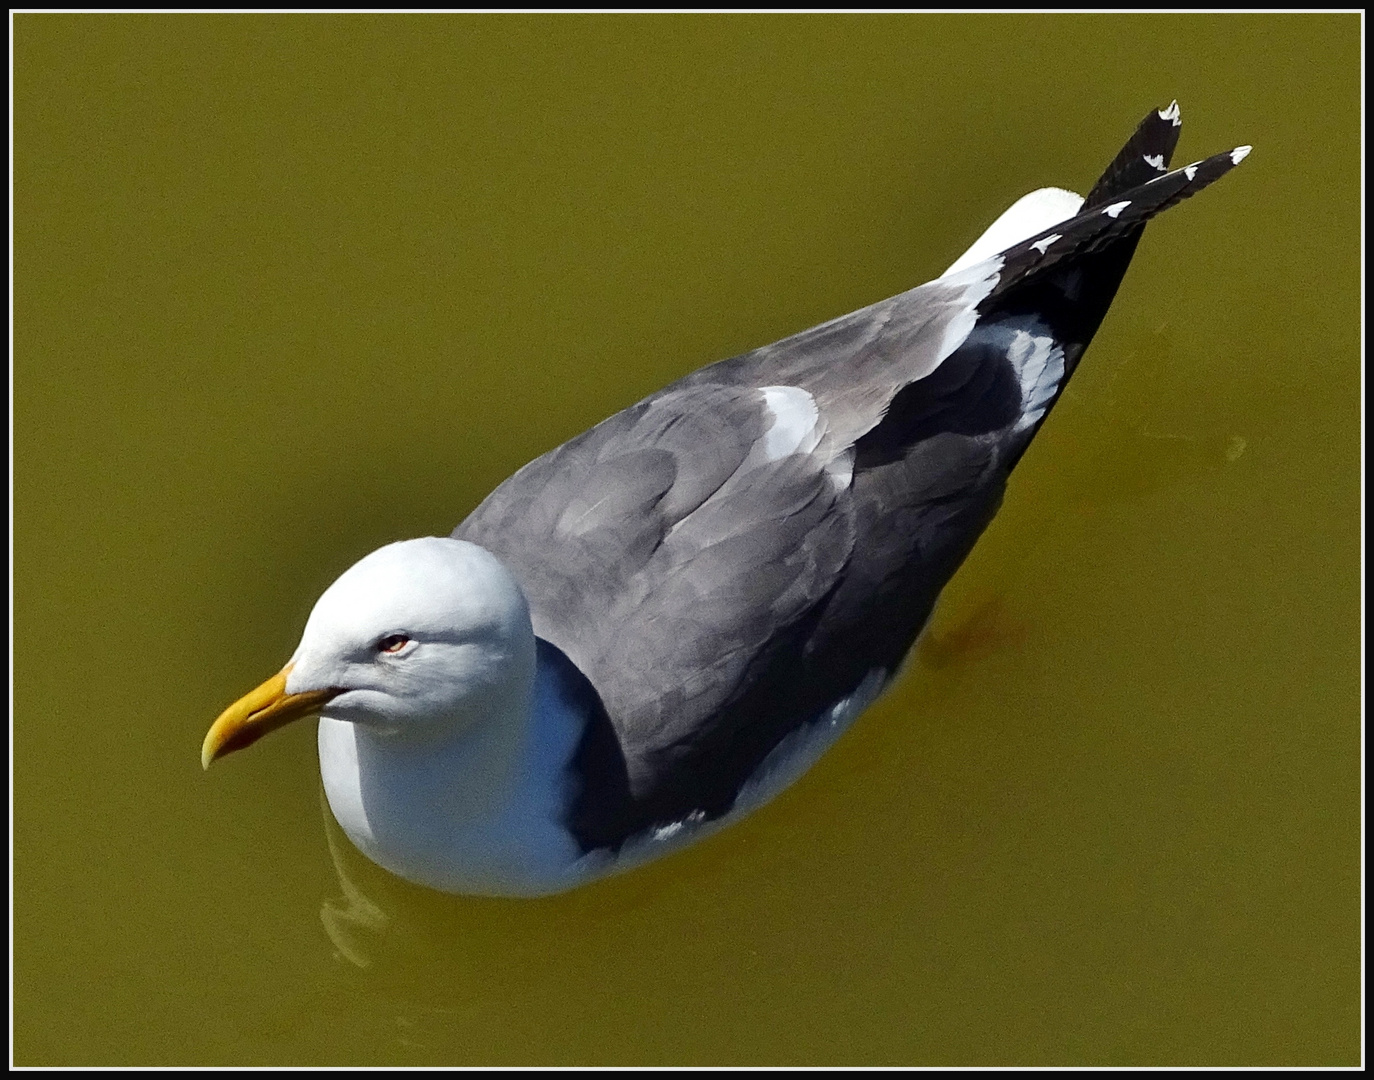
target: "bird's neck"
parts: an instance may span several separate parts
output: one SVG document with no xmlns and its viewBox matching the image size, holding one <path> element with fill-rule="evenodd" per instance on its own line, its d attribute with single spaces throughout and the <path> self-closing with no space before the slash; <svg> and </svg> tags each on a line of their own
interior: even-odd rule
<svg viewBox="0 0 1374 1080">
<path fill-rule="evenodd" d="M 325 718 L 320 721 L 319 742 L 322 775 L 331 810 L 347 834 L 373 861 L 407 879 L 444 890 L 505 895 L 536 894 L 564 887 L 564 877 L 582 854 L 561 824 L 569 797 L 567 768 L 585 723 L 560 693 L 556 674 L 541 667 L 487 697 L 475 722 L 444 726 L 411 736 L 378 733 L 358 725 Z"/>
</svg>

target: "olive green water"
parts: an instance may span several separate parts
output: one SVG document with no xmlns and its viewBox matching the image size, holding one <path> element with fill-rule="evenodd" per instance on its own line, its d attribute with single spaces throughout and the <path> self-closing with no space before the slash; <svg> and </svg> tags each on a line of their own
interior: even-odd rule
<svg viewBox="0 0 1374 1080">
<path fill-rule="evenodd" d="M 20 15 L 15 22 L 13 1053 L 17 1064 L 1354 1064 L 1360 1059 L 1359 17 L 345 17 Z M 1243 168 L 1150 226 L 1112 312 L 1069 391 L 1015 476 L 1005 508 L 956 579 L 904 678 L 803 781 L 745 822 L 678 857 L 557 899 L 523 902 L 453 898 L 398 883 L 354 853 L 321 809 L 313 723 L 300 723 L 201 773 L 199 741 L 220 708 L 282 666 L 318 593 L 350 563 L 388 540 L 447 531 L 517 466 L 683 373 L 935 277 L 1016 196 L 1047 183 L 1086 189 L 1151 105 L 1183 106 L 1181 163 L 1249 141 L 1257 148 Z"/>
</svg>

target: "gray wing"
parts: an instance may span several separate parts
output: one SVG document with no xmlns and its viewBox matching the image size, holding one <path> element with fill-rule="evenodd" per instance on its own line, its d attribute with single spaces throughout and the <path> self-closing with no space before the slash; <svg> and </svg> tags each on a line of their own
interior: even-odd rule
<svg viewBox="0 0 1374 1080">
<path fill-rule="evenodd" d="M 876 622 L 850 644 L 843 664 L 827 658 L 835 637 L 873 613 L 869 597 L 909 570 L 914 546 L 940 547 L 930 535 L 947 516 L 947 504 L 984 480 L 996 449 L 960 435 L 930 442 L 917 473 L 865 469 L 856 479 L 855 460 L 901 388 L 929 373 L 960 340 L 960 325 L 994 281 L 986 276 L 956 283 L 934 283 L 694 375 L 617 415 L 525 467 L 496 489 L 453 534 L 488 548 L 510 568 L 527 592 L 537 635 L 559 648 L 596 689 L 617 739 L 632 808 L 617 810 L 618 829 L 726 811 L 739 787 L 783 736 L 849 693 L 875 667 L 891 670 L 922 623 L 868 647 Z"/>
<path fill-rule="evenodd" d="M 655 786 L 655 761 L 714 725 L 729 724 L 727 704 L 791 627 L 804 620 L 833 589 L 853 550 L 849 481 L 836 482 L 819 455 L 796 453 L 770 458 L 766 453 L 770 418 L 764 395 L 757 389 L 706 384 L 672 391 L 628 409 L 527 467 L 495 491 L 454 535 L 483 545 L 503 560 L 526 589 L 537 635 L 558 646 L 594 684 L 621 739 L 632 789 L 642 797 Z"/>
<path fill-rule="evenodd" d="M 1141 174 L 1128 160 L 1139 151 L 1167 160 L 1171 135 L 1149 119 L 1094 193 L 1109 199 L 979 265 L 741 356 L 704 368 L 531 463 L 503 483 L 453 534 L 491 549 L 522 581 L 539 637 L 562 653 L 599 707 L 578 754 L 578 771 L 599 778 L 577 797 L 572 826 L 584 848 L 615 846 L 649 826 L 728 812 L 741 787 L 780 740 L 853 692 L 875 671 L 885 677 L 897 667 L 926 620 L 939 592 L 996 511 L 1009 472 L 1057 399 L 1112 300 L 1146 220 L 1225 173 L 1244 156 L 1241 149 L 1127 189 Z"/>
</svg>

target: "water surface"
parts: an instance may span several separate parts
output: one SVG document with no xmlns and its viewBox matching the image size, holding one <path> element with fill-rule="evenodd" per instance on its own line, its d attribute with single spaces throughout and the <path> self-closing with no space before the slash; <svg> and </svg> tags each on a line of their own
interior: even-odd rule
<svg viewBox="0 0 1374 1080">
<path fill-rule="evenodd" d="M 21 15 L 15 21 L 14 717 L 14 1055 L 19 1064 L 1354 1064 L 1359 1056 L 1359 24 L 1356 17 L 410 17 Z M 321 810 L 312 723 L 289 728 L 202 775 L 199 742 L 218 710 L 283 664 L 318 593 L 356 558 L 392 539 L 448 532 L 494 485 L 527 460 L 688 371 L 898 292 L 937 274 L 1016 196 L 1046 183 L 1087 188 L 1149 106 L 1183 103 L 1182 162 L 1249 141 L 1257 149 L 1241 170 L 1150 226 L 1113 310 L 1063 401 L 1018 470 L 1003 511 L 953 583 L 905 677 L 802 782 L 744 823 L 680 856 L 563 897 L 526 903 L 446 897 L 399 883 L 359 858 Z"/>
</svg>

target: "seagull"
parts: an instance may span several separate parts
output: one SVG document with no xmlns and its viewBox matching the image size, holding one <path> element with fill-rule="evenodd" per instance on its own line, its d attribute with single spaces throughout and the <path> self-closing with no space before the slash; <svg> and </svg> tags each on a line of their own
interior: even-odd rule
<svg viewBox="0 0 1374 1080">
<path fill-rule="evenodd" d="M 423 537 L 385 545 L 350 567 L 320 596 L 286 667 L 219 715 L 203 741 L 203 766 L 298 718 L 319 714 L 318 753 L 330 811 L 354 844 L 376 864 L 414 883 L 453 893 L 524 897 L 558 893 L 677 850 L 752 811 L 799 777 L 893 681 L 947 583 L 998 509 L 1010 474 L 1062 393 L 1115 295 L 1147 221 L 1232 170 L 1251 150 L 1246 145 L 1169 172 L 1181 122 L 1177 103 L 1149 113 L 1085 198 L 1065 189 L 1042 188 L 1013 203 L 939 279 L 689 375 L 529 463 L 494 490 L 448 537 Z"/>
</svg>

